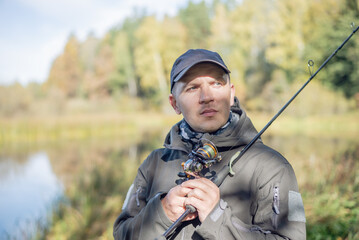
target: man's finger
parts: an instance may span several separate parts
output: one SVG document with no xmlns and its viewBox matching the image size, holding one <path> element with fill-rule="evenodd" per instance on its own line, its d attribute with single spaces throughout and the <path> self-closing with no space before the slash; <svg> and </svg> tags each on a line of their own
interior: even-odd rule
<svg viewBox="0 0 359 240">
<path fill-rule="evenodd" d="M 181 184 L 181 186 L 191 188 L 198 188 L 205 189 L 210 188 L 217 187 L 213 182 L 208 179 L 204 178 L 197 178 L 199 179 L 194 179 L 186 181 Z"/>
<path fill-rule="evenodd" d="M 173 194 L 178 197 L 185 197 L 192 189 L 190 188 L 180 186 L 182 185 L 177 185 L 179 186 L 176 186 L 170 190 L 172 194 Z"/>
<path fill-rule="evenodd" d="M 208 195 L 200 189 L 198 188 L 196 188 L 194 189 L 187 194 L 187 197 L 194 197 L 198 199 L 204 200 Z"/>
</svg>

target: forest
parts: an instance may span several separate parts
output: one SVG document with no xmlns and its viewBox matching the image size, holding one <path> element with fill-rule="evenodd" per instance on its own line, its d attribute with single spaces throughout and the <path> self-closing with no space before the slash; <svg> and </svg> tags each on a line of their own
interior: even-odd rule
<svg viewBox="0 0 359 240">
<path fill-rule="evenodd" d="M 112 224 L 120 213 L 122 204 L 139 165 L 152 150 L 161 146 L 168 129 L 181 117 L 175 115 L 168 103 L 170 70 L 176 58 L 190 48 L 205 48 L 219 53 L 231 71 L 231 78 L 236 90 L 236 95 L 259 131 L 267 122 L 269 117 L 278 111 L 353 31 L 359 23 L 359 0 L 230 0 L 190 1 L 173 16 L 159 16 L 148 14 L 146 9 L 134 9 L 131 16 L 113 26 L 107 33 L 100 37 L 90 32 L 84 41 L 70 33 L 64 48 L 53 61 L 47 79 L 41 83 L 34 82 L 24 85 L 17 83 L 0 87 L 0 159 L 17 159 L 18 165 L 26 165 L 26 157 L 37 151 L 46 153 L 55 174 L 64 186 L 64 196 L 59 197 L 55 210 L 49 214 L 49 225 L 41 225 L 37 234 L 28 239 L 112 239 Z M 266 133 L 263 139 L 288 158 L 296 172 L 306 211 L 308 239 L 345 239 L 350 240 L 359 238 L 359 142 L 357 137 L 359 132 L 359 33 L 353 37 L 319 73 L 279 120 Z"/>
<path fill-rule="evenodd" d="M 272 113 L 298 89 L 351 32 L 359 18 L 358 0 L 268 0 L 244 0 L 239 3 L 231 0 L 215 0 L 210 3 L 204 1 L 196 3 L 189 1 L 186 7 L 179 10 L 176 16 L 165 16 L 161 18 L 146 14 L 146 9 L 134 9 L 132 16 L 112 27 L 103 37 L 99 38 L 90 33 L 85 40 L 81 42 L 71 33 L 61 54 L 53 61 L 47 80 L 42 84 L 32 83 L 24 87 L 17 83 L 0 87 L 0 115 L 6 117 L 28 114 L 60 114 L 67 110 L 70 102 L 80 102 L 84 110 L 103 102 L 129 106 L 133 109 L 168 109 L 169 78 L 173 61 L 189 48 L 204 48 L 219 52 L 231 71 L 231 79 L 236 87 L 236 94 L 249 110 Z M 355 110 L 359 104 L 358 37 L 354 37 L 320 73 L 309 90 L 311 98 L 302 99 L 299 103 L 305 111 L 291 112 L 295 115 L 316 114 L 335 114 Z M 308 67 L 308 60 L 314 61 L 314 66 Z"/>
</svg>

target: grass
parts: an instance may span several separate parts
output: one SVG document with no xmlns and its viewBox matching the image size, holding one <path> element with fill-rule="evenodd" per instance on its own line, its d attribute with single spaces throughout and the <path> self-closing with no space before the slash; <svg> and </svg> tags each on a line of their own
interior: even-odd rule
<svg viewBox="0 0 359 240">
<path fill-rule="evenodd" d="M 359 132 L 359 111 L 354 112 L 338 115 L 317 116 L 301 117 L 295 117 L 283 114 L 283 116 L 279 116 L 267 130 L 269 134 L 284 135 L 302 135 L 310 137 L 316 136 L 329 137 L 334 137 L 355 138 Z M 273 116 L 266 115 L 253 113 L 254 114 L 249 114 L 255 125 L 258 131 L 265 126 Z"/>
<path fill-rule="evenodd" d="M 134 135 L 134 133 L 147 129 L 159 129 L 165 127 L 169 129 L 171 125 L 180 120 L 179 116 L 172 114 L 166 114 L 155 112 L 144 112 L 114 113 L 93 113 L 57 116 L 27 117 L 4 119 L 0 119 L 0 146 L 5 145 L 23 143 L 50 142 L 62 140 L 78 140 L 96 138 L 105 138 L 117 136 L 125 137 Z M 298 134 L 308 136 L 340 137 L 351 138 L 355 138 L 359 132 L 359 112 L 355 112 L 342 115 L 326 116 L 314 116 L 302 118 L 297 118 L 285 115 L 279 117 L 267 130 L 267 134 L 286 135 Z M 259 131 L 270 120 L 272 116 L 253 113 L 249 115 L 253 121 L 255 126 Z"/>
<path fill-rule="evenodd" d="M 117 136 L 125 137 L 132 136 L 137 132 L 147 129 L 158 129 L 164 126 L 169 126 L 180 119 L 176 116 L 172 115 L 164 115 L 152 112 L 138 112 L 136 113 L 117 114 L 109 113 L 104 113 L 99 115 L 95 114 L 90 114 L 55 116 L 24 118 L 0 119 L 0 145 L 8 145 L 22 143 L 54 142 L 61 140 L 79 140 L 95 138 L 107 138 Z"/>
<path fill-rule="evenodd" d="M 66 195 L 69 201 L 60 207 L 53 220 L 53 225 L 43 238 L 50 239 L 112 239 L 112 223 L 118 214 L 126 192 L 136 172 L 139 161 L 133 162 L 126 146 L 119 150 L 107 149 L 108 144 L 104 143 L 98 151 L 99 146 L 86 148 L 80 149 L 76 145 L 70 154 L 73 159 L 84 161 L 75 165 L 63 155 L 69 149 L 63 148 L 52 153 L 53 164 L 62 164 L 64 173 L 69 166 L 73 169 L 86 163 L 86 167 L 76 169 L 76 173 L 67 185 Z M 301 166 L 302 151 L 306 151 L 306 143 L 297 140 L 282 147 L 286 149 L 293 147 L 292 154 L 289 158 L 297 172 L 304 181 L 301 190 L 306 208 L 308 239 L 359 239 L 359 204 L 358 197 L 359 185 L 357 160 L 359 152 L 355 146 L 350 150 L 342 150 L 334 143 L 320 141 L 316 147 L 318 153 L 327 152 L 321 159 L 317 158 L 313 166 Z M 110 112 L 66 114 L 59 116 L 25 117 L 8 119 L 0 118 L 0 148 L 4 149 L 10 146 L 19 145 L 67 142 L 83 142 L 89 139 L 105 140 L 112 139 L 125 139 L 129 141 L 139 142 L 157 138 L 163 141 L 162 137 L 142 136 L 142 132 L 157 132 L 161 131 L 165 134 L 174 123 L 180 119 L 178 115 L 143 111 L 139 112 L 114 113 Z M 300 118 L 284 115 L 278 118 L 264 135 L 297 136 L 328 138 L 356 139 L 359 132 L 359 112 L 333 116 L 315 116 Z M 272 116 L 255 113 L 248 113 L 259 131 L 269 121 Z M 153 146 L 148 146 L 144 150 L 142 144 L 137 144 L 142 152 L 138 158 L 143 160 Z M 328 169 L 320 169 L 326 165 Z"/>
</svg>

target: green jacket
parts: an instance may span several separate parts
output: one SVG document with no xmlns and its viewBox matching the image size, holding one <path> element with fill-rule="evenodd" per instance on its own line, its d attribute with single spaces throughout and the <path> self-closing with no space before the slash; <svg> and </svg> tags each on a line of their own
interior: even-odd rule
<svg viewBox="0 0 359 240">
<path fill-rule="evenodd" d="M 297 240 L 306 239 L 306 233 L 304 209 L 301 197 L 299 193 L 295 174 L 289 162 L 281 155 L 258 140 L 243 156 L 234 166 L 235 175 L 226 177 L 220 187 L 221 200 L 202 224 L 198 219 L 182 223 L 169 239 L 293 239 Z M 185 161 L 193 147 L 182 141 L 179 132 L 179 122 L 172 127 L 165 141 L 164 148 L 153 151 L 142 164 L 139 168 L 137 176 L 129 190 L 120 215 L 114 223 L 114 239 L 152 239 L 159 238 L 168 228 L 172 223 L 165 214 L 160 199 L 181 180 L 177 174 L 182 171 L 181 163 Z M 210 177 L 222 168 L 223 164 L 227 164 L 231 157 L 253 139 L 257 132 L 247 116 L 238 103 L 232 108 L 232 112 L 240 116 L 239 123 L 234 128 L 230 128 L 218 137 L 206 133 L 204 137 L 211 140 L 217 147 L 223 159 L 220 163 L 211 166 L 205 177 Z"/>
</svg>

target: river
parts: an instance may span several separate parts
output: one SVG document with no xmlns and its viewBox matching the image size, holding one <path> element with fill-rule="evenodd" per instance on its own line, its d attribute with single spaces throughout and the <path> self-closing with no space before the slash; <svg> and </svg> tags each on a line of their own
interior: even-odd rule
<svg viewBox="0 0 359 240">
<path fill-rule="evenodd" d="M 62 143 L 47 144 L 43 146 L 25 146 L 1 150 L 0 165 L 0 239 L 34 239 L 42 231 L 51 232 L 54 224 L 62 223 L 67 227 L 62 231 L 57 229 L 51 236 L 55 236 L 88 227 L 86 236 L 77 232 L 67 236 L 77 236 L 110 239 L 112 225 L 115 218 L 120 212 L 122 203 L 139 165 L 151 150 L 161 146 L 164 132 L 150 133 L 142 133 L 141 137 L 136 140 L 124 139 L 105 139 L 94 141 L 73 141 Z M 359 148 L 359 139 L 331 138 L 314 138 L 298 135 L 289 137 L 283 136 L 264 136 L 264 142 L 279 151 L 291 162 L 296 173 L 301 191 L 305 192 L 304 199 L 306 212 L 312 222 L 317 220 L 312 204 L 313 202 L 310 196 L 322 194 L 320 189 L 325 188 L 329 184 L 338 184 L 334 191 L 348 191 L 359 186 L 357 174 L 359 170 L 356 155 Z M 58 215 L 58 204 L 63 204 L 67 207 L 53 223 L 53 214 Z M 358 199 L 349 196 L 349 200 L 354 200 L 354 209 L 358 206 Z M 341 189 L 348 184 L 352 184 L 352 188 Z M 95 223 L 99 226 L 93 229 Z"/>
</svg>

